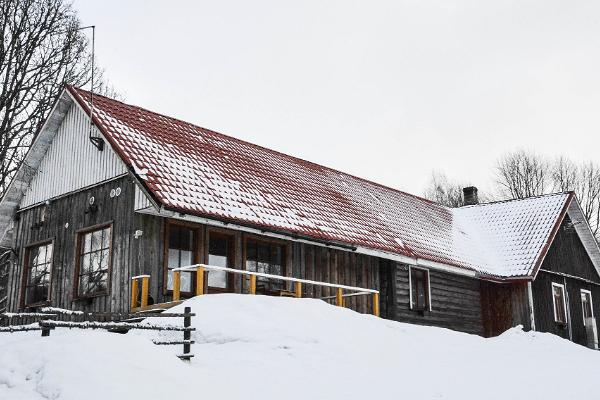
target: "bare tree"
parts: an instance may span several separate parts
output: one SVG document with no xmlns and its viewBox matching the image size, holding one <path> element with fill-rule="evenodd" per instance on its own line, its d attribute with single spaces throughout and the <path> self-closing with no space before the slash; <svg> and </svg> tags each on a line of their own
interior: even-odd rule
<svg viewBox="0 0 600 400">
<path fill-rule="evenodd" d="M 445 174 L 438 172 L 433 172 L 428 185 L 424 193 L 424 197 L 437 203 L 445 205 L 449 207 L 460 207 L 464 205 L 462 188 L 466 186 L 458 183 L 449 181 Z"/>
<path fill-rule="evenodd" d="M 516 152 L 507 154 L 498 161 L 495 170 L 499 194 L 504 197 L 515 198 L 524 198 L 544 194 L 549 186 L 549 164 L 544 158 L 534 153 L 521 150 Z"/>
<path fill-rule="evenodd" d="M 499 160 L 496 167 L 496 174 L 499 192 L 506 198 L 522 198 L 555 192 L 574 191 L 593 232 L 596 237 L 600 237 L 600 167 L 592 162 L 582 163 L 577 163 L 563 156 L 548 160 L 534 153 L 522 150 L 512 153 L 508 153 Z"/>
<path fill-rule="evenodd" d="M 553 162 L 551 175 L 553 187 L 553 191 L 574 191 L 576 194 L 586 217 L 595 236 L 598 237 L 600 233 L 600 167 L 592 162 L 583 163 L 578 165 L 564 157 L 559 157 Z"/>
<path fill-rule="evenodd" d="M 0 197 L 16 171 L 34 137 L 60 93 L 65 83 L 82 86 L 89 82 L 91 75 L 90 65 L 92 60 L 87 39 L 83 32 L 76 30 L 81 26 L 76 14 L 71 5 L 61 0 L 0 0 L 0 32 L 2 36 L 0 51 L 0 79 L 1 83 L 0 100 Z M 95 80 L 101 85 L 100 71 L 97 71 Z"/>
</svg>

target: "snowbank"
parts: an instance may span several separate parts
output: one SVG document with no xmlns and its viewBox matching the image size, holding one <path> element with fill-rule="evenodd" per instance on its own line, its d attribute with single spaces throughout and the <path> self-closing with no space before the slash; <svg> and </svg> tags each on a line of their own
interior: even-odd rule
<svg viewBox="0 0 600 400">
<path fill-rule="evenodd" d="M 388 321 L 331 306 L 317 300 L 222 294 L 199 297 L 188 301 L 172 310 L 181 312 L 186 304 L 196 313 L 193 352 L 197 355 L 188 365 L 173 356 L 181 351 L 180 346 L 155 346 L 149 341 L 158 334 L 142 330 L 121 335 L 100 332 L 56 330 L 49 338 L 41 338 L 38 333 L 0 335 L 0 399 L 119 399 L 123 398 L 164 399 L 173 396 L 189 396 L 222 399 L 260 398 L 267 399 L 304 399 L 308 398 L 349 399 L 398 398 L 423 399 L 562 399 L 567 398 L 600 399 L 600 390 L 595 383 L 600 372 L 600 352 L 595 352 L 548 334 L 527 333 L 514 329 L 497 338 L 487 339 L 438 328 L 422 327 Z M 156 318 L 152 323 L 181 323 Z M 167 333 L 159 337 L 179 337 L 182 333 Z"/>
</svg>

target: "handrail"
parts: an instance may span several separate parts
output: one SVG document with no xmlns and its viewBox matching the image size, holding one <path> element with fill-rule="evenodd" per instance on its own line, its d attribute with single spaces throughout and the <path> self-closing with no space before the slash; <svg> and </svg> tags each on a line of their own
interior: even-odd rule
<svg viewBox="0 0 600 400">
<path fill-rule="evenodd" d="M 172 271 L 194 271 L 194 273 L 199 266 L 206 270 L 221 271 L 244 275 L 252 275 L 271 279 L 308 284 L 326 287 L 337 288 L 345 290 L 349 290 L 373 294 L 380 293 L 378 290 L 342 285 L 315 281 L 298 278 L 288 277 L 277 275 L 263 273 L 224 267 L 212 266 L 201 264 L 196 264 L 172 269 Z"/>
<path fill-rule="evenodd" d="M 173 276 L 172 302 L 167 304 L 172 305 L 180 303 L 181 291 L 181 272 L 196 273 L 196 286 L 195 295 L 201 295 L 205 294 L 205 273 L 212 271 L 216 271 L 248 276 L 250 277 L 249 294 L 256 294 L 256 288 L 257 278 L 262 278 L 271 279 L 294 283 L 293 297 L 302 298 L 302 284 L 326 287 L 336 289 L 336 295 L 322 298 L 323 300 L 336 299 L 336 306 L 345 307 L 345 298 L 364 295 L 373 295 L 373 312 L 374 316 L 379 316 L 379 290 L 309 280 L 232 268 L 207 265 L 205 264 L 194 264 L 192 265 L 171 269 Z M 148 307 L 149 275 L 139 275 L 132 278 L 131 295 L 131 310 L 137 310 Z M 142 287 L 141 300 L 138 307 L 139 281 L 142 280 Z M 344 294 L 343 291 L 350 291 L 356 293 Z"/>
</svg>

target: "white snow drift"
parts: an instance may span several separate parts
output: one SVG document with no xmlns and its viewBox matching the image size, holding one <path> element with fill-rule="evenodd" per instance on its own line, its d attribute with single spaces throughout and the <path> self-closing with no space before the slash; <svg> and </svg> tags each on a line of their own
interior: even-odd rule
<svg viewBox="0 0 600 400">
<path fill-rule="evenodd" d="M 549 334 L 523 332 L 516 327 L 498 338 L 487 339 L 438 328 L 417 326 L 389 321 L 328 305 L 318 300 L 223 294 L 194 298 L 173 310 L 180 311 L 187 305 L 196 313 L 193 351 L 196 356 L 188 365 L 173 355 L 181 352 L 180 346 L 155 346 L 150 340 L 156 333 L 138 331 L 123 335 L 100 332 L 57 329 L 47 338 L 40 337 L 39 333 L 0 334 L 0 399 L 146 399 L 160 399 L 188 397 L 218 399 L 361 399 L 394 398 L 427 399 L 598 399 L 600 392 L 597 381 L 600 371 L 600 352 L 590 350 Z M 181 320 L 157 319 L 151 322 L 179 324 Z M 179 338 L 180 332 L 167 334 Z"/>
</svg>

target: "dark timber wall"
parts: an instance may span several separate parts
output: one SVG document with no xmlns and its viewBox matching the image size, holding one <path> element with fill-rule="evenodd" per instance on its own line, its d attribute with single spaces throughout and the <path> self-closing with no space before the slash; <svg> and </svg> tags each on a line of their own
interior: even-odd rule
<svg viewBox="0 0 600 400">
<path fill-rule="evenodd" d="M 52 306 L 71 309 L 92 311 L 123 310 L 129 305 L 127 297 L 130 275 L 130 254 L 129 247 L 132 239 L 134 187 L 129 178 L 123 177 L 86 190 L 57 199 L 51 202 L 49 206 L 40 206 L 20 212 L 15 229 L 17 260 L 10 272 L 8 310 L 16 310 L 21 307 L 22 291 L 23 265 L 25 254 L 25 246 L 42 241 L 53 240 L 53 253 L 50 294 Z M 74 300 L 75 258 L 76 232 L 81 229 L 109 222 L 113 222 L 112 237 L 112 258 L 109 282 L 109 294 L 83 300 Z M 95 199 L 94 205 L 98 207 L 96 212 L 88 212 L 89 200 L 92 195 Z M 110 190 L 121 187 L 121 195 L 110 198 Z"/>
<path fill-rule="evenodd" d="M 409 286 L 408 266 L 399 264 L 394 269 L 396 299 L 393 318 L 398 321 L 424 325 L 437 326 L 480 335 L 484 333 L 482 318 L 479 280 L 463 276 L 430 270 L 431 300 L 432 310 L 421 313 L 410 309 Z"/>
<path fill-rule="evenodd" d="M 551 247 L 533 284 L 533 290 L 536 330 L 553 333 L 583 345 L 587 343 L 586 332 L 583 323 L 580 289 L 591 290 L 594 310 L 594 315 L 597 319 L 597 324 L 600 316 L 600 279 L 584 247 L 575 230 L 569 227 L 570 222 L 567 218 L 561 226 Z M 565 285 L 567 294 L 568 316 L 569 322 L 568 326 L 561 326 L 554 322 L 553 300 L 551 283 L 553 282 Z"/>
<path fill-rule="evenodd" d="M 51 281 L 51 306 L 71 309 L 93 311 L 125 311 L 129 309 L 130 293 L 130 277 L 142 274 L 151 274 L 150 293 L 154 302 L 171 301 L 171 294 L 165 290 L 164 271 L 166 230 L 171 222 L 164 218 L 134 212 L 134 184 L 127 176 L 52 201 L 49 206 L 40 206 L 19 212 L 19 218 L 15 231 L 17 259 L 9 280 L 9 310 L 15 311 L 21 307 L 23 267 L 25 247 L 39 241 L 53 240 L 54 250 Z M 286 275 L 312 280 L 381 290 L 380 307 L 382 317 L 410 323 L 439 326 L 477 334 L 484 334 L 481 309 L 480 284 L 476 279 L 430 270 L 432 312 L 420 314 L 409 309 L 408 267 L 383 259 L 334 248 L 293 241 L 263 238 L 267 240 L 277 240 L 286 246 Z M 81 300 L 75 299 L 73 282 L 75 278 L 76 234 L 78 230 L 112 221 L 112 256 L 110 274 L 109 294 Z M 233 258 L 236 269 L 244 266 L 246 240 L 257 235 L 234 230 L 181 221 L 172 221 L 195 228 L 197 232 L 195 262 L 206 262 L 209 236 L 214 232 L 232 236 L 234 245 Z M 365 313 L 372 313 L 372 295 L 346 298 L 347 307 Z M 303 296 L 321 298 L 335 295 L 334 289 L 303 285 Z M 247 278 L 237 275 L 232 281 L 232 291 L 242 293 L 248 290 Z M 121 196 L 110 198 L 111 189 L 121 187 Z M 93 195 L 97 211 L 89 212 L 89 199 Z M 136 231 L 143 232 L 139 238 L 133 238 Z M 39 224 L 44 213 L 44 223 Z"/>
<path fill-rule="evenodd" d="M 525 330 L 531 330 L 531 312 L 529 304 L 528 289 L 526 282 L 512 283 L 497 283 L 481 281 L 481 299 L 484 327 L 484 336 L 489 337 L 498 335 L 511 328 L 518 325 L 522 325 Z"/>
</svg>

